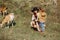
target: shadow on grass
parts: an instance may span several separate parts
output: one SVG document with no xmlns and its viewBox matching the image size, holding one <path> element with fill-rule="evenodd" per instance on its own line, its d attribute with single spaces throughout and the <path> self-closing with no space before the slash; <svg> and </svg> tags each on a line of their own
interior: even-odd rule
<svg viewBox="0 0 60 40">
<path fill-rule="evenodd" d="M 12 23 L 14 27 L 16 24 L 16 22 L 14 20 L 13 22 L 8 25 L 6 25 L 4 26 L 7 27 L 9 26 L 10 29 L 12 27 Z M 4 27 L 3 26 L 3 28 L 4 28 Z"/>
<path fill-rule="evenodd" d="M 37 28 L 32 27 L 30 28 L 36 31 L 38 31 Z"/>
</svg>

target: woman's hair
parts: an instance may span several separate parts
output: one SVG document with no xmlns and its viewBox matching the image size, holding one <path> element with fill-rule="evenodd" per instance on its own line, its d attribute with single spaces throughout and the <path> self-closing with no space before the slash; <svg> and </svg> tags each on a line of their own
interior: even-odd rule
<svg viewBox="0 0 60 40">
<path fill-rule="evenodd" d="M 45 12 L 45 10 L 40 7 L 38 8 L 43 12 Z"/>
<path fill-rule="evenodd" d="M 32 12 L 36 11 L 39 12 L 39 8 L 37 7 L 32 7 L 34 8 L 30 11 Z"/>
</svg>

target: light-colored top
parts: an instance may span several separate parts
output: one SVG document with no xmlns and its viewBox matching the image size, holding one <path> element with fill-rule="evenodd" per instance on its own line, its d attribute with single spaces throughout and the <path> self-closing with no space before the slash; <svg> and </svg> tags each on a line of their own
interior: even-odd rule
<svg viewBox="0 0 60 40">
<path fill-rule="evenodd" d="M 35 20 L 36 22 L 37 18 L 33 13 L 32 17 L 32 21 Z"/>
</svg>

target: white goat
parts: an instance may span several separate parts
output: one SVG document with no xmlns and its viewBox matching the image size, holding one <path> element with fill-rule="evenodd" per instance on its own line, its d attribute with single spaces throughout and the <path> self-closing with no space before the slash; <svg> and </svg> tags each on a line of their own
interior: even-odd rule
<svg viewBox="0 0 60 40">
<path fill-rule="evenodd" d="M 9 25 L 11 22 L 13 27 L 14 15 L 14 13 L 9 13 L 11 14 L 6 15 L 1 24 L 1 27 L 3 27 L 6 23 L 9 27 Z"/>
</svg>

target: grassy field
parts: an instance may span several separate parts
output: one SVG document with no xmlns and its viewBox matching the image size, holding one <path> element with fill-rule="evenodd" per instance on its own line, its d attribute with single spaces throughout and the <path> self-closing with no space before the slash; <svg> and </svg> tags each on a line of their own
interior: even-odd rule
<svg viewBox="0 0 60 40">
<path fill-rule="evenodd" d="M 6 0 L 2 1 L 2 0 L 0 2 L 1 5 L 3 1 L 3 3 L 8 7 L 8 12 L 10 13 L 11 12 L 15 13 L 15 17 L 17 17 L 15 19 L 16 25 L 10 28 L 4 27 L 6 28 L 0 28 L 0 40 L 60 40 L 60 24 L 58 18 L 59 17 L 55 14 L 57 14 L 56 11 L 56 7 L 54 6 L 57 6 L 52 4 L 54 3 L 47 0 L 44 2 L 48 2 L 52 3 L 46 6 L 44 3 L 42 6 L 41 0 L 38 1 L 34 0 L 30 1 L 32 0 Z M 34 7 L 35 6 L 39 6 L 43 7 L 46 11 L 47 15 L 48 15 L 46 24 L 47 26 L 46 25 L 46 30 L 44 34 L 39 33 L 41 32 L 34 31 L 33 28 L 32 30 L 30 25 L 31 17 L 31 12 L 30 11 L 32 7 Z M 0 14 L 0 20 L 2 20 L 2 16 Z"/>
</svg>

